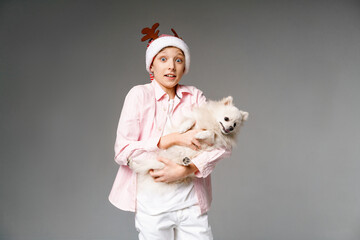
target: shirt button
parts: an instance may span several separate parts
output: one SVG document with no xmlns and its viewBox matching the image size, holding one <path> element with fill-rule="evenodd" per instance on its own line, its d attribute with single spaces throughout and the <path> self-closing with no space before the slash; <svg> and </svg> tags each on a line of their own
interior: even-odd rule
<svg viewBox="0 0 360 240">
<path fill-rule="evenodd" d="M 161 131 L 161 128 L 159 126 L 158 131 Z"/>
<path fill-rule="evenodd" d="M 166 107 L 163 107 L 163 111 L 166 112 L 167 111 Z"/>
</svg>

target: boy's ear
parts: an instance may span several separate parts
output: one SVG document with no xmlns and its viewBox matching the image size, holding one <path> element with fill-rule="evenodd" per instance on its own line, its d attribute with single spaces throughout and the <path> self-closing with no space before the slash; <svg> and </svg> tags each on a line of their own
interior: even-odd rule
<svg viewBox="0 0 360 240">
<path fill-rule="evenodd" d="M 232 105 L 233 104 L 233 100 L 232 96 L 228 96 L 228 97 L 222 99 L 221 102 L 225 105 Z"/>
</svg>

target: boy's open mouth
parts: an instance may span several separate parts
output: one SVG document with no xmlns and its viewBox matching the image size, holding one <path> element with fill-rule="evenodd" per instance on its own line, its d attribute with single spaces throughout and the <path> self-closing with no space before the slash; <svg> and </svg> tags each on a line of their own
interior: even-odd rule
<svg viewBox="0 0 360 240">
<path fill-rule="evenodd" d="M 164 76 L 169 77 L 176 77 L 176 75 L 172 74 L 167 74 Z"/>
</svg>

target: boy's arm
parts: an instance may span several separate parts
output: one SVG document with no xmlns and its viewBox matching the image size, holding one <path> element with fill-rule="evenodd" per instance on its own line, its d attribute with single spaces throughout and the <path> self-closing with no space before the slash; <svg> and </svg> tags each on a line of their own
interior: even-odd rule
<svg viewBox="0 0 360 240">
<path fill-rule="evenodd" d="M 167 149 L 172 146 L 175 145 L 183 146 L 188 147 L 196 151 L 200 149 L 201 148 L 201 144 L 197 138 L 194 136 L 198 134 L 197 133 L 201 132 L 201 130 L 190 130 L 188 131 L 183 133 L 179 133 L 177 132 L 171 133 L 160 138 L 160 139 L 157 146 L 161 149 Z"/>
<path fill-rule="evenodd" d="M 158 157 L 158 160 L 164 164 L 164 166 L 162 169 L 154 170 L 150 170 L 149 174 L 154 178 L 155 182 L 164 182 L 169 183 L 177 181 L 185 178 L 198 170 L 195 165 L 191 164 L 187 166 L 180 165 L 168 159 L 164 158 Z"/>
<path fill-rule="evenodd" d="M 116 137 L 114 148 L 115 154 L 114 161 L 121 165 L 127 165 L 129 158 L 137 156 L 146 154 L 149 152 L 154 151 L 158 149 L 157 145 L 160 139 L 160 134 L 146 140 L 139 141 L 142 129 L 142 126 L 140 126 L 140 115 L 142 110 L 143 94 L 142 89 L 135 87 L 130 90 L 125 99 L 118 124 L 117 132 Z"/>
<path fill-rule="evenodd" d="M 188 166 L 180 165 L 166 158 L 158 157 L 158 160 L 164 164 L 164 168 L 157 170 L 152 170 L 149 172 L 156 182 L 164 182 L 168 183 L 176 181 L 184 178 L 194 173 L 196 177 L 201 178 L 205 178 L 212 172 L 215 167 L 215 164 L 221 159 L 230 156 L 232 150 L 222 149 L 216 149 L 211 151 L 202 153 L 192 160 L 192 163 Z"/>
</svg>

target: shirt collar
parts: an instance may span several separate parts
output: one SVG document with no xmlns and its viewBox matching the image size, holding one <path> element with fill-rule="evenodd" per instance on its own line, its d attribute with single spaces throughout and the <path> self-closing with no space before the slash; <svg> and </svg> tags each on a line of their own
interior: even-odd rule
<svg viewBox="0 0 360 240">
<path fill-rule="evenodd" d="M 155 97 L 157 101 L 158 101 L 166 95 L 166 93 L 161 87 L 155 79 L 150 83 L 153 85 L 155 92 Z M 175 98 L 177 98 L 177 97 L 181 99 L 183 96 L 183 94 L 192 94 L 192 93 L 188 87 L 184 85 L 178 84 L 176 88 L 176 94 Z"/>
</svg>

